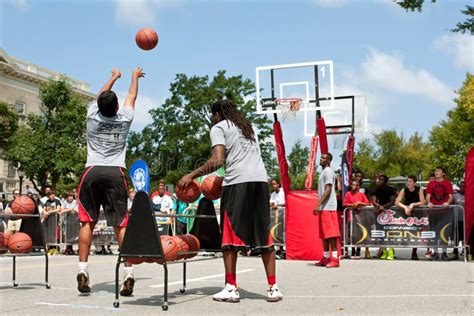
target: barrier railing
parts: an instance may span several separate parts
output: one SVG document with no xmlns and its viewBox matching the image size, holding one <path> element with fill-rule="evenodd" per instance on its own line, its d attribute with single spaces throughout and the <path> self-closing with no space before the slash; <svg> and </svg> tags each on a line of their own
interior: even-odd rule
<svg viewBox="0 0 474 316">
<path fill-rule="evenodd" d="M 355 210 L 351 208 L 346 208 L 343 213 L 343 239 L 344 247 L 382 247 L 405 248 L 451 248 L 464 249 L 464 260 L 467 261 L 468 245 L 459 246 L 459 242 L 467 240 L 464 229 L 465 216 L 464 208 L 458 204 L 445 207 L 436 206 L 432 208 L 424 206 L 414 208 L 410 216 L 406 215 L 404 209 L 396 207 L 391 208 L 382 212 L 377 212 L 374 207 L 364 207 L 359 210 Z"/>
</svg>

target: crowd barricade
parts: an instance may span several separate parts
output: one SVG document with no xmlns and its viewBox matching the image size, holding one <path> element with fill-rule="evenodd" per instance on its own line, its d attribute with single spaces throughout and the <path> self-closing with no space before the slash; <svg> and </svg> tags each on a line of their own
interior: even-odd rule
<svg viewBox="0 0 474 316">
<path fill-rule="evenodd" d="M 93 237 L 92 244 L 97 247 L 110 245 L 114 244 L 118 244 L 114 229 L 110 226 L 107 226 L 107 223 L 104 212 L 100 212 L 98 221 L 94 228 L 93 233 Z"/>
<path fill-rule="evenodd" d="M 274 243 L 274 245 L 279 246 L 285 246 L 285 235 L 286 227 L 285 222 L 286 224 L 285 218 L 286 208 L 279 206 L 277 210 L 270 208 L 270 233 Z"/>
<path fill-rule="evenodd" d="M 79 241 L 79 234 L 80 224 L 77 213 L 73 212 L 69 212 L 62 215 L 60 215 L 61 229 L 61 241 L 60 239 L 61 246 L 77 245 Z"/>
<path fill-rule="evenodd" d="M 410 216 L 406 215 L 404 209 L 396 207 L 377 213 L 372 206 L 364 207 L 359 210 L 354 210 L 350 208 L 346 208 L 343 213 L 343 239 L 344 247 L 382 247 L 405 248 L 465 248 L 465 261 L 467 260 L 468 246 L 459 246 L 459 242 L 466 240 L 464 228 L 465 216 L 464 208 L 458 204 L 445 207 L 436 206 L 432 208 L 424 206 L 414 208 Z"/>
<path fill-rule="evenodd" d="M 48 218 L 43 219 L 42 224 L 43 229 L 44 233 L 45 243 L 47 247 L 52 247 L 59 246 L 60 242 L 59 230 L 58 225 L 59 221 L 58 216 L 57 214 L 52 214 L 47 217 Z"/>
</svg>

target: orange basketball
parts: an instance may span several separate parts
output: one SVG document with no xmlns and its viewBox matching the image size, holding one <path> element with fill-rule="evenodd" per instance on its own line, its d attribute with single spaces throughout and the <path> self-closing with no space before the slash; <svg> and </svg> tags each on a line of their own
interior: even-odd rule
<svg viewBox="0 0 474 316">
<path fill-rule="evenodd" d="M 32 240 L 28 234 L 19 232 L 21 233 L 16 233 L 12 236 L 10 238 L 8 243 L 8 247 L 11 253 L 27 253 L 31 251 L 32 247 Z"/>
<path fill-rule="evenodd" d="M 177 240 L 171 236 L 162 236 L 160 237 L 164 255 L 167 262 L 170 261 L 176 260 L 178 254 L 180 250 L 180 246 L 178 244 Z M 162 264 L 164 260 L 160 259 L 156 259 L 155 262 Z"/>
<path fill-rule="evenodd" d="M 186 203 L 191 203 L 197 200 L 199 197 L 201 193 L 199 185 L 196 181 L 193 181 L 193 182 L 186 187 L 187 188 L 182 188 L 178 186 L 176 188 L 176 194 L 179 200 L 180 200 Z"/>
<path fill-rule="evenodd" d="M 180 247 L 180 252 L 185 252 L 190 250 L 190 246 L 189 245 L 182 237 L 184 237 L 181 235 L 177 235 L 179 236 L 174 236 L 174 238 L 177 242 L 179 247 Z M 183 254 L 181 254 L 177 256 L 176 260 L 180 260 L 186 258 L 187 255 Z"/>
<path fill-rule="evenodd" d="M 0 235 L 0 254 L 3 254 L 7 252 L 8 251 L 8 247 L 10 235 L 7 233 L 1 232 Z"/>
<path fill-rule="evenodd" d="M 20 196 L 15 198 L 11 204 L 11 208 L 13 213 L 18 214 L 34 214 L 36 207 L 36 205 L 33 199 L 27 196 Z"/>
<path fill-rule="evenodd" d="M 192 251 L 199 251 L 200 249 L 200 243 L 199 239 L 195 236 L 191 234 L 187 234 L 180 237 L 189 245 L 189 250 Z M 191 253 L 193 254 L 189 254 L 185 255 L 185 258 L 189 259 L 197 255 L 197 253 Z"/>
<path fill-rule="evenodd" d="M 201 184 L 201 190 L 204 196 L 209 199 L 211 200 L 215 200 L 220 198 L 222 188 L 223 178 L 218 176 L 207 176 L 203 181 Z"/>
<path fill-rule="evenodd" d="M 148 259 L 144 258 L 132 258 L 128 257 L 127 259 L 126 257 L 127 262 L 132 263 L 130 264 L 136 265 L 140 264 L 146 261 Z"/>
<path fill-rule="evenodd" d="M 149 28 L 141 28 L 136 34 L 136 43 L 141 49 L 146 50 L 150 50 L 154 48 L 155 48 L 158 43 L 158 36 L 156 32 L 153 29 Z"/>
</svg>

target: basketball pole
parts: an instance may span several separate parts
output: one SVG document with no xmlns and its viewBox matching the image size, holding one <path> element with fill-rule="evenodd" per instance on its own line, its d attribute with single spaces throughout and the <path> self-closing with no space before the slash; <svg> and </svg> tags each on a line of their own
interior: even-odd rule
<svg viewBox="0 0 474 316">
<path fill-rule="evenodd" d="M 274 71 L 272 68 L 270 72 L 271 76 L 271 96 L 274 101 L 275 99 L 275 95 L 274 78 Z M 275 123 L 276 121 L 277 123 L 278 119 L 277 113 L 273 113 Z M 276 105 L 275 103 L 272 107 L 273 111 L 274 110 L 276 109 Z"/>
</svg>

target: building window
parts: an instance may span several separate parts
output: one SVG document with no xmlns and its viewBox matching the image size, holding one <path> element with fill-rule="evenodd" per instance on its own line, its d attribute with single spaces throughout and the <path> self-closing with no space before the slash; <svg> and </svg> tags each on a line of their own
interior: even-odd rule
<svg viewBox="0 0 474 316">
<path fill-rule="evenodd" d="M 20 101 L 16 101 L 15 106 L 16 113 L 19 115 L 26 115 L 26 106 L 25 102 Z"/>
<path fill-rule="evenodd" d="M 16 168 L 15 168 L 11 165 L 9 165 L 8 170 L 8 177 L 11 178 L 15 178 L 16 174 Z"/>
</svg>

